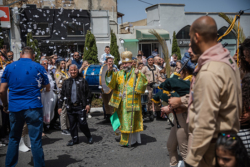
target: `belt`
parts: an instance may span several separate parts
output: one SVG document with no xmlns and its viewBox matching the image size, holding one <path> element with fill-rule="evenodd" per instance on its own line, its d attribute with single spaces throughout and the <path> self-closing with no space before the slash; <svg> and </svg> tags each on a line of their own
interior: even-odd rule
<svg viewBox="0 0 250 167">
<path fill-rule="evenodd" d="M 71 105 L 76 106 L 80 106 L 80 103 L 71 103 Z"/>
<path fill-rule="evenodd" d="M 216 143 L 217 142 L 217 138 L 213 138 L 211 141 L 211 143 Z"/>
</svg>

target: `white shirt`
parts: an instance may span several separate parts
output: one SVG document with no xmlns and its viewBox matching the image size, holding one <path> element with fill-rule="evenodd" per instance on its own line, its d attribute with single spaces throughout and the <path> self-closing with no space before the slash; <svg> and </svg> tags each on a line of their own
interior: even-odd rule
<svg viewBox="0 0 250 167">
<path fill-rule="evenodd" d="M 54 67 L 56 70 L 56 66 L 54 65 L 49 64 L 48 67 L 48 69 L 49 71 L 53 69 Z"/>
<path fill-rule="evenodd" d="M 156 67 L 160 70 L 161 70 L 163 69 L 159 66 L 155 64 L 154 63 L 155 67 Z"/>
<path fill-rule="evenodd" d="M 107 55 L 108 56 L 112 57 L 111 56 L 113 55 L 105 53 L 103 54 L 102 54 L 100 59 L 99 62 L 103 64 L 105 63 Z"/>
</svg>

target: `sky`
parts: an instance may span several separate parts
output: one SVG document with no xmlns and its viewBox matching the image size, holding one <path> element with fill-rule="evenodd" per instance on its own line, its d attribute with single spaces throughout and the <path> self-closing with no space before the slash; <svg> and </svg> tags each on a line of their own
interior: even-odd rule
<svg viewBox="0 0 250 167">
<path fill-rule="evenodd" d="M 149 5 L 152 4 L 166 3 L 179 4 L 185 4 L 185 12 L 238 12 L 241 10 L 249 9 L 250 7 L 250 0 L 141 0 L 148 3 L 144 3 L 138 0 L 117 0 L 118 6 L 118 12 L 125 14 L 123 17 L 123 22 L 132 22 L 144 19 L 148 18 L 144 8 L 146 8 L 153 5 Z M 121 19 L 119 17 L 118 21 L 119 25 L 121 23 Z M 250 10 L 244 12 L 249 13 L 250 13 Z"/>
</svg>

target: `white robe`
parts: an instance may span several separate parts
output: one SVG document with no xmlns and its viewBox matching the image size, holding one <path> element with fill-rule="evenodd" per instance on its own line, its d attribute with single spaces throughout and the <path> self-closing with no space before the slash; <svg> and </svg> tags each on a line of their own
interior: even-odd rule
<svg viewBox="0 0 250 167">
<path fill-rule="evenodd" d="M 54 115 L 54 111 L 56 104 L 57 100 L 57 96 L 54 92 L 53 90 L 54 84 L 54 82 L 51 75 L 48 73 L 47 73 L 50 85 L 50 87 L 51 87 L 49 92 L 46 92 L 44 87 L 43 91 L 41 93 L 41 101 L 43 105 L 43 121 L 45 124 L 49 124 L 52 119 L 53 119 Z"/>
</svg>

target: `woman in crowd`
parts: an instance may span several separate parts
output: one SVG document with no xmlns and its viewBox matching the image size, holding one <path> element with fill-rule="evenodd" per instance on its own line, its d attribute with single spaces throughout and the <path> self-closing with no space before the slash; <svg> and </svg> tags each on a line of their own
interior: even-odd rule
<svg viewBox="0 0 250 167">
<path fill-rule="evenodd" d="M 57 55 L 52 55 L 51 57 L 50 55 L 51 62 L 52 63 L 48 65 L 48 70 L 53 72 L 54 73 L 55 73 L 56 67 L 56 65 Z"/>
<path fill-rule="evenodd" d="M 240 136 L 246 148 L 248 153 L 248 156 L 250 156 L 250 38 L 248 38 L 241 44 L 240 51 L 240 59 L 239 57 L 240 63 L 240 69 L 242 73 L 242 77 L 241 75 L 242 81 L 242 102 L 243 106 L 242 109 L 242 114 L 240 118 L 240 121 L 241 125 L 240 130 L 238 134 L 239 138 Z"/>
<path fill-rule="evenodd" d="M 139 49 L 137 57 L 138 63 L 144 63 L 142 64 L 146 65 L 147 61 L 146 57 L 145 57 L 143 52 L 140 50 Z"/>
<path fill-rule="evenodd" d="M 55 74 L 55 78 L 58 91 L 60 96 L 62 88 L 62 87 L 64 80 L 68 79 L 69 77 L 67 73 L 66 67 L 66 63 L 64 59 L 62 59 L 58 61 L 57 68 Z M 67 115 L 66 107 L 65 104 L 62 107 L 62 111 L 60 116 L 60 120 L 61 126 L 62 134 L 66 135 L 70 135 L 70 132 L 68 131 L 69 123 Z M 59 96 L 58 99 L 60 98 Z"/>
</svg>

